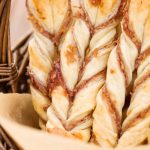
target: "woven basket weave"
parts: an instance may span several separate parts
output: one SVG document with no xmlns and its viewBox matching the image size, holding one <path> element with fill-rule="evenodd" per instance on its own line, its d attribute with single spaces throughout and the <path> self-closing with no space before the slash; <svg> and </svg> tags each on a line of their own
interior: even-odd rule
<svg viewBox="0 0 150 150">
<path fill-rule="evenodd" d="M 0 150 L 19 150 L 15 144 L 9 137 L 0 125 Z"/>
<path fill-rule="evenodd" d="M 10 10 L 11 0 L 0 0 L 0 86 L 0 91 L 4 91 L 4 86 L 9 83 L 11 86 L 12 92 L 15 92 L 16 90 L 14 84 L 14 82 L 18 76 L 17 70 L 15 64 L 13 62 L 11 50 L 10 45 L 10 35 L 9 20 Z"/>
<path fill-rule="evenodd" d="M 12 92 L 25 93 L 29 92 L 28 79 L 27 81 L 28 78 L 26 74 L 26 69 L 28 65 L 28 53 L 27 48 L 28 42 L 32 34 L 30 34 L 20 41 L 13 50 L 11 50 L 10 39 L 10 27 L 9 18 L 10 14 L 11 0 L 0 0 L 0 92 L 9 93 L 7 92 Z M 0 150 L 15 150 L 19 149 L 16 146 L 6 133 L 2 128 L 0 125 Z"/>
<path fill-rule="evenodd" d="M 0 0 L 0 92 L 8 93 L 9 92 L 14 92 L 25 93 L 29 92 L 26 73 L 26 67 L 28 64 L 28 54 L 27 49 L 28 41 L 31 36 L 31 34 L 30 34 L 23 39 L 23 40 L 18 43 L 16 47 L 12 50 L 11 51 L 10 40 L 10 26 L 9 22 L 10 10 L 11 0 Z"/>
<path fill-rule="evenodd" d="M 16 80 L 14 85 L 15 87 L 15 91 L 18 93 L 29 93 L 29 88 L 27 72 L 27 67 L 29 62 L 28 49 L 27 51 L 28 45 L 28 43 L 31 37 L 32 37 L 32 33 L 31 33 L 25 37 L 20 41 L 19 42 L 16 46 L 12 51 L 12 55 L 14 59 L 14 62 L 16 66 L 18 74 L 18 76 Z"/>
</svg>

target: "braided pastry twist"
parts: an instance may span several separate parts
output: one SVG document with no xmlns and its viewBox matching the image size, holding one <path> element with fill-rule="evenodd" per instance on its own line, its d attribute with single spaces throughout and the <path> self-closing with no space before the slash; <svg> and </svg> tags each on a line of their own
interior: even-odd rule
<svg viewBox="0 0 150 150">
<path fill-rule="evenodd" d="M 120 0 L 116 1 L 105 1 L 106 5 L 108 9 L 105 13 L 105 17 L 102 11 L 104 8 L 99 8 L 98 9 L 99 5 L 94 5 L 88 0 L 80 1 L 80 8 L 75 17 L 68 31 L 61 42 L 59 48 L 60 53 L 59 57 L 57 61 L 55 61 L 53 70 L 50 72 L 48 88 L 49 90 L 49 94 L 52 98 L 52 103 L 47 112 L 48 120 L 47 125 L 47 129 L 51 132 L 61 133 L 66 136 L 72 137 L 72 135 L 84 141 L 89 141 L 91 135 L 92 117 L 92 112 L 95 106 L 95 98 L 99 89 L 101 88 L 104 83 L 104 79 L 105 75 L 104 72 L 107 62 L 108 57 L 110 52 L 114 46 L 114 41 L 116 37 L 116 29 L 118 16 L 118 12 L 122 4 Z M 89 51 L 86 52 L 86 49 L 89 44 Z M 91 38 L 90 44 L 88 43 Z M 85 52 L 87 53 L 85 56 Z"/>
<path fill-rule="evenodd" d="M 118 147 L 129 146 L 136 146 L 142 144 L 143 141 L 149 138 L 150 134 L 150 101 L 149 96 L 150 98 L 150 91 L 149 93 L 150 87 L 150 38 L 150 13 L 148 17 L 149 18 L 147 18 L 144 31 L 144 35 L 142 45 L 141 52 L 138 59 L 138 64 L 137 77 L 134 84 L 134 90 L 132 96 L 130 105 L 128 109 L 127 116 L 127 117 L 123 123 L 122 131 L 123 133 L 119 141 Z M 147 2 L 145 7 L 150 10 L 150 0 L 148 5 L 148 3 Z"/>
<path fill-rule="evenodd" d="M 51 102 L 49 96 L 48 98 L 47 85 L 47 80 L 49 72 L 51 71 L 54 58 L 57 49 L 56 45 L 58 45 L 61 37 L 66 31 L 70 21 L 71 17 L 71 5 L 70 1 L 66 0 L 50 0 L 52 1 L 46 0 L 26 0 L 26 4 L 29 15 L 29 18 L 31 21 L 35 31 L 33 39 L 30 41 L 29 46 L 29 53 L 30 61 L 29 68 L 28 70 L 31 81 L 31 87 L 32 99 L 34 107 L 40 118 L 39 120 L 39 124 L 41 128 L 45 129 L 45 125 L 47 121 L 47 117 L 46 112 Z M 58 16 L 56 17 L 53 16 Z"/>
<path fill-rule="evenodd" d="M 29 73 L 31 81 L 31 89 L 34 108 L 40 116 L 40 126 L 50 132 L 61 134 L 71 137 L 76 137 L 88 142 L 91 136 L 92 116 L 92 112 L 95 107 L 95 98 L 99 90 L 105 82 L 105 70 L 110 51 L 114 48 L 117 35 L 117 26 L 121 10 L 124 5 L 125 0 L 115 0 L 109 1 L 109 0 L 94 2 L 91 0 L 79 0 L 74 8 L 74 0 L 70 5 L 70 1 L 64 0 L 64 3 L 60 0 L 50 1 L 46 0 L 42 1 L 32 0 L 27 0 L 27 6 L 31 20 L 34 26 L 35 31 L 35 35 L 29 46 L 30 60 Z M 57 51 L 57 55 L 54 61 L 54 56 Z M 61 6 L 60 4 L 64 4 L 65 6 Z M 64 20 L 61 19 L 63 15 Z M 47 58 L 49 62 L 46 62 Z M 47 53 L 51 52 L 51 54 Z"/>
<path fill-rule="evenodd" d="M 116 47 L 111 52 L 108 60 L 107 69 L 106 81 L 104 86 L 99 92 L 96 99 L 97 103 L 96 108 L 93 114 L 94 119 L 93 122 L 93 133 L 95 142 L 102 146 L 114 147 L 117 143 L 118 137 L 120 133 L 121 129 L 122 109 L 124 105 L 126 91 L 132 79 L 132 73 L 135 68 L 135 63 L 137 56 L 138 58 L 138 53 L 140 49 L 143 35 L 144 25 L 148 11 L 147 4 L 149 0 L 130 0 L 128 2 L 125 14 L 121 23 L 122 28 L 122 32 L 119 39 Z"/>
<path fill-rule="evenodd" d="M 54 51 L 55 49 L 53 43 L 48 39 L 42 35 L 38 33 L 34 33 L 34 38 L 30 41 L 28 50 L 29 52 L 29 58 L 30 60 L 28 72 L 32 84 L 30 86 L 31 91 L 32 95 L 32 100 L 34 108 L 40 117 L 40 120 L 46 122 L 47 120 L 46 110 L 50 104 L 50 101 L 48 97 L 47 88 L 46 90 L 47 83 L 47 79 L 49 71 L 52 69 L 52 64 L 54 57 Z M 43 126 L 42 127 L 43 129 Z"/>
</svg>

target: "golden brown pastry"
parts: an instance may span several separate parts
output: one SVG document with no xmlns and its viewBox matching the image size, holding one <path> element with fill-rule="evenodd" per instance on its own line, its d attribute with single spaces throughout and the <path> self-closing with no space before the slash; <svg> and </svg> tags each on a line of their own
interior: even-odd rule
<svg viewBox="0 0 150 150">
<path fill-rule="evenodd" d="M 94 119 L 93 124 L 93 132 L 96 143 L 103 147 L 107 146 L 108 147 L 115 147 L 117 144 L 118 138 L 121 131 L 122 109 L 124 105 L 126 91 L 132 79 L 132 73 L 135 68 L 135 62 L 139 52 L 141 48 L 142 39 L 144 31 L 144 27 L 149 9 L 148 3 L 150 2 L 149 0 L 130 0 L 128 2 L 125 14 L 121 23 L 122 31 L 117 45 L 111 52 L 108 60 L 107 69 L 106 81 L 104 86 L 99 92 L 96 99 L 97 103 L 96 108 L 93 115 Z M 131 141 L 130 140 L 127 136 L 127 140 Z M 139 101 L 143 103 L 140 98 Z"/>
<path fill-rule="evenodd" d="M 88 0 L 84 0 L 79 3 L 80 8 L 76 8 L 74 13 L 74 17 L 72 22 L 67 32 L 64 36 L 58 48 L 59 50 L 59 55 L 58 59 L 54 63 L 53 69 L 50 73 L 48 82 L 49 96 L 51 96 L 52 100 L 51 106 L 47 110 L 48 121 L 46 126 L 49 132 L 56 133 L 60 133 L 66 136 L 72 137 L 73 136 L 80 139 L 84 141 L 89 141 L 91 135 L 92 117 L 92 113 L 95 107 L 95 98 L 99 89 L 101 88 L 104 83 L 105 74 L 104 71 L 106 67 L 108 57 L 110 52 L 115 44 L 114 42 L 116 38 L 116 28 L 118 21 L 118 14 L 122 5 L 122 1 L 118 0 L 111 1 L 103 1 L 104 5 L 100 4 L 102 3 L 94 4 Z"/>
<path fill-rule="evenodd" d="M 31 81 L 31 87 L 32 99 L 34 107 L 40 118 L 39 120 L 39 124 L 42 129 L 43 129 L 47 128 L 45 126 L 47 121 L 47 117 L 46 113 L 47 109 L 50 105 L 51 102 L 49 96 L 48 98 L 47 85 L 47 80 L 49 72 L 51 71 L 53 62 L 57 49 L 56 44 L 57 46 L 61 37 L 66 31 L 70 21 L 71 17 L 71 5 L 70 1 L 66 0 L 41 0 L 43 1 L 35 0 L 26 0 L 27 9 L 29 14 L 29 18 L 31 21 L 35 31 L 33 39 L 30 41 L 29 46 L 29 53 L 30 61 L 29 68 L 28 70 Z M 56 16 L 58 17 L 53 17 Z"/>
<path fill-rule="evenodd" d="M 131 102 L 129 108 L 128 107 L 127 117 L 123 123 L 122 130 L 122 135 L 119 141 L 118 147 L 136 146 L 142 144 L 146 141 L 147 143 L 149 142 L 150 132 L 150 13 L 147 19 L 146 20 L 142 45 L 141 51 L 137 62 L 138 67 L 137 72 L 137 77 L 134 84 L 134 90 L 132 94 Z M 145 9 L 149 9 L 149 13 L 150 11 L 150 5 L 150 1 L 147 1 L 148 3 L 145 4 Z"/>
<path fill-rule="evenodd" d="M 29 45 L 29 52 L 30 58 L 29 73 L 31 81 L 31 89 L 33 104 L 35 109 L 40 117 L 39 123 L 42 129 L 45 129 L 52 133 L 61 134 L 68 137 L 75 137 L 88 142 L 91 136 L 92 117 L 92 113 L 95 107 L 95 99 L 98 92 L 104 83 L 105 79 L 105 70 L 110 52 L 116 45 L 117 31 L 117 27 L 125 1 L 125 0 L 111 0 L 99 1 L 85 0 L 75 1 L 63 0 L 63 2 L 59 0 L 46 0 L 42 1 L 34 0 L 27 0 L 27 6 L 29 13 L 31 22 L 32 22 L 35 30 L 35 34 Z"/>
<path fill-rule="evenodd" d="M 54 58 L 54 54 L 55 50 L 54 45 L 51 41 L 39 33 L 35 33 L 34 36 L 34 38 L 30 41 L 28 51 L 29 49 L 29 58 L 30 60 L 28 72 L 32 84 L 30 86 L 32 96 L 32 100 L 34 108 L 38 114 L 40 118 L 41 121 L 46 123 L 47 119 L 46 111 L 48 107 L 50 104 L 50 99 L 48 98 L 48 94 L 46 86 L 47 86 L 47 80 L 49 71 L 52 69 L 52 63 Z M 40 122 L 40 125 L 43 129 L 43 125 L 42 127 Z"/>
<path fill-rule="evenodd" d="M 71 18 L 71 4 L 70 0 L 26 0 L 26 4 L 29 15 L 29 18 L 31 21 L 35 30 L 48 38 L 56 44 L 59 44 L 59 41 L 62 35 L 67 31 Z"/>
<path fill-rule="evenodd" d="M 148 136 L 148 143 L 150 146 L 150 127 L 149 129 L 148 133 L 149 131 Z"/>
</svg>

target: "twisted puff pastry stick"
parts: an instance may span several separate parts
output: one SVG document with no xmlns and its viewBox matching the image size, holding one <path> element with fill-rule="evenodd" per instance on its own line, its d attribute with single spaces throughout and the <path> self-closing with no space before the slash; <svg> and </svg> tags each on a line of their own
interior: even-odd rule
<svg viewBox="0 0 150 150">
<path fill-rule="evenodd" d="M 30 86 L 32 96 L 32 100 L 34 108 L 40 117 L 41 123 L 44 121 L 45 123 L 47 120 L 46 110 L 49 105 L 50 105 L 50 101 L 47 95 L 47 89 L 46 91 L 48 73 L 52 68 L 52 64 L 54 56 L 54 46 L 52 42 L 42 35 L 38 33 L 35 33 L 34 38 L 30 41 L 28 51 L 29 49 L 29 58 L 30 60 L 28 72 L 30 76 L 30 79 L 32 83 Z M 39 125 L 43 128 L 45 127 L 40 125 L 43 125 L 41 124 Z"/>
<path fill-rule="evenodd" d="M 132 95 L 131 102 L 129 108 L 128 107 L 127 117 L 123 123 L 123 128 L 122 126 L 123 134 L 119 141 L 118 147 L 132 146 L 136 146 L 142 144 L 143 141 L 149 138 L 150 134 L 150 63 L 150 17 L 150 13 L 149 16 L 145 25 L 144 35 L 141 52 L 138 59 L 138 64 L 137 77 L 135 81 L 134 87 L 134 91 Z M 144 7 L 147 7 L 150 11 L 150 2 Z"/>
<path fill-rule="evenodd" d="M 95 141 L 101 146 L 105 146 L 112 147 L 116 146 L 119 134 L 120 134 L 121 128 L 122 109 L 124 105 L 126 91 L 128 86 L 132 79 L 132 73 L 135 68 L 135 61 L 138 55 L 138 51 L 140 50 L 144 27 L 144 25 L 148 11 L 147 4 L 149 0 L 130 0 L 127 6 L 126 12 L 121 24 L 122 26 L 122 32 L 120 38 L 116 47 L 112 51 L 109 57 L 107 66 L 107 70 L 106 81 L 104 86 L 99 92 L 97 96 L 97 103 L 96 108 L 93 114 L 94 119 L 93 124 L 93 133 L 95 137 Z"/>
<path fill-rule="evenodd" d="M 71 19 L 71 5 L 70 1 L 66 0 L 50 0 L 52 1 L 46 0 L 27 0 L 26 3 L 29 15 L 29 18 L 31 21 L 35 30 L 34 38 L 30 41 L 29 48 L 30 61 L 29 68 L 29 73 L 31 81 L 31 87 L 32 99 L 34 107 L 40 118 L 39 125 L 44 129 L 47 121 L 47 117 L 46 112 L 51 102 L 49 96 L 48 98 L 47 85 L 47 80 L 49 72 L 51 71 L 53 62 L 54 56 L 56 52 L 56 46 L 59 42 L 61 37 L 66 31 L 68 26 Z"/>
<path fill-rule="evenodd" d="M 61 41 L 59 47 L 59 55 L 58 60 L 56 60 L 54 64 L 53 69 L 50 73 L 48 82 L 49 96 L 52 97 L 52 102 L 50 106 L 47 111 L 48 121 L 46 126 L 48 131 L 57 133 L 62 134 L 66 136 L 79 138 L 84 141 L 89 141 L 91 135 L 92 117 L 92 112 L 95 106 L 95 98 L 99 89 L 101 88 L 104 82 L 104 76 L 105 78 L 104 70 L 106 66 L 108 57 L 110 52 L 114 46 L 113 42 L 116 37 L 116 25 L 117 27 L 119 13 L 124 1 L 118 0 L 109 1 L 109 0 L 101 2 L 96 3 L 96 4 L 89 0 L 83 0 L 79 2 L 79 8 L 75 10 L 75 16 L 71 25 L 63 39 Z M 85 56 L 86 49 L 89 44 L 89 50 Z"/>
</svg>

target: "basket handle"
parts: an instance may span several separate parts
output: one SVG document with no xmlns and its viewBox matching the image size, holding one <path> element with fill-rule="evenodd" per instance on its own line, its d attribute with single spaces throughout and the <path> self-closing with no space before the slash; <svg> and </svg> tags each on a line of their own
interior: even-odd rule
<svg viewBox="0 0 150 150">
<path fill-rule="evenodd" d="M 9 20 L 10 14 L 11 0 L 0 0 L 0 83 L 10 83 L 11 85 L 12 92 L 16 92 L 15 83 L 14 81 L 16 80 L 18 76 L 18 72 L 16 66 L 13 62 L 12 51 L 11 53 L 10 36 L 10 22 Z"/>
</svg>

